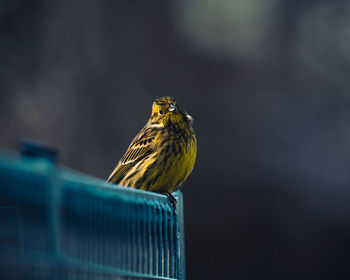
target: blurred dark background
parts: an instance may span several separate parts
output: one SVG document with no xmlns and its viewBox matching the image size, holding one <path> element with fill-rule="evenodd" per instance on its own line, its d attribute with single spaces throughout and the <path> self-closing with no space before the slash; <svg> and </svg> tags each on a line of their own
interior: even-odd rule
<svg viewBox="0 0 350 280">
<path fill-rule="evenodd" d="M 350 241 L 350 123 L 350 1 L 252 0 L 218 1 L 207 0 L 119 1 L 81 1 L 13 0 L 0 2 L 0 146 L 16 149 L 22 137 L 29 137 L 57 146 L 62 153 L 62 164 L 105 180 L 134 136 L 146 122 L 150 114 L 152 101 L 157 97 L 167 95 L 175 97 L 193 117 L 198 140 L 198 156 L 194 171 L 184 186 L 185 198 L 187 279 L 349 279 Z"/>
</svg>

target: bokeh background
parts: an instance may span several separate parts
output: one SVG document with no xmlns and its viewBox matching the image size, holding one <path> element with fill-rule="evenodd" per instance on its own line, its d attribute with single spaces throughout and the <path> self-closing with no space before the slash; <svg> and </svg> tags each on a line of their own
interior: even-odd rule
<svg viewBox="0 0 350 280">
<path fill-rule="evenodd" d="M 103 179 L 107 177 L 133 138 L 149 117 L 152 101 L 157 97 L 167 95 L 175 97 L 193 117 L 198 140 L 198 157 L 194 171 L 184 186 L 185 198 L 187 279 L 349 279 L 350 237 L 350 1 L 254 0 L 214 1 L 210 0 L 114 1 L 84 1 L 12 0 L 0 2 L 0 146 L 16 150 L 22 137 L 33 138 L 58 147 L 62 155 L 62 164 Z"/>
</svg>

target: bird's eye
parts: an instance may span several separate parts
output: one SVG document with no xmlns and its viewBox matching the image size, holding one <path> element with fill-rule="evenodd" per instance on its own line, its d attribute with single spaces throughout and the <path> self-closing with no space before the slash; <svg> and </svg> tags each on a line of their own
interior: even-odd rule
<svg viewBox="0 0 350 280">
<path fill-rule="evenodd" d="M 159 109 L 158 113 L 159 111 L 159 115 L 162 115 L 163 114 L 163 110 Z"/>
<path fill-rule="evenodd" d="M 169 111 L 172 112 L 177 110 L 177 107 L 175 105 L 171 104 L 169 107 Z"/>
</svg>

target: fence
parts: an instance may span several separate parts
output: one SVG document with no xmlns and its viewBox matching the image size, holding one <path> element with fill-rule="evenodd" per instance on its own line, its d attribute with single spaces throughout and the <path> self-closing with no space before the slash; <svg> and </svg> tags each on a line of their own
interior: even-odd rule
<svg viewBox="0 0 350 280">
<path fill-rule="evenodd" d="M 22 156 L 0 153 L 0 269 L 1 279 L 178 279 L 185 279 L 183 217 L 183 199 L 181 190 L 172 193 L 177 199 L 176 211 L 166 196 L 158 194 L 107 184 L 103 181 L 59 166 L 55 161 L 55 151 L 28 143 L 24 147 Z"/>
</svg>

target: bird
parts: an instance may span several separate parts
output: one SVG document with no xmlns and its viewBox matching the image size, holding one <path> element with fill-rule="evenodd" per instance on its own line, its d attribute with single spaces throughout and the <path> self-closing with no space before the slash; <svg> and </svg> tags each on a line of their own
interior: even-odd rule
<svg viewBox="0 0 350 280">
<path fill-rule="evenodd" d="M 170 194 L 185 182 L 192 171 L 195 163 L 197 151 L 197 142 L 195 133 L 192 125 L 193 121 L 192 117 L 183 110 L 174 98 L 166 96 L 158 98 L 153 102 L 151 115 L 147 123 L 135 137 L 122 157 L 108 178 L 106 182 L 133 188 L 159 193 L 166 194 L 170 199 L 173 204 L 177 200 Z"/>
</svg>

